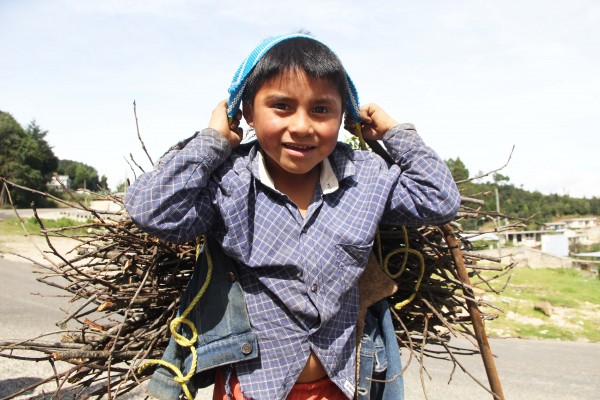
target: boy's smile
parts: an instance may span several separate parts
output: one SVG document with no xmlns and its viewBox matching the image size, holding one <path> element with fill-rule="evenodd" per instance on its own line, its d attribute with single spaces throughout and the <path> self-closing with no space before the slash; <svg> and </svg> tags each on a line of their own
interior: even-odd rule
<svg viewBox="0 0 600 400">
<path fill-rule="evenodd" d="M 244 115 L 249 125 L 255 129 L 257 138 L 264 153 L 268 171 L 275 183 L 289 179 L 298 180 L 318 172 L 317 166 L 335 149 L 342 118 L 342 98 L 335 86 L 325 79 L 307 76 L 302 70 L 289 70 L 265 82 L 256 93 L 252 107 L 244 106 Z"/>
</svg>

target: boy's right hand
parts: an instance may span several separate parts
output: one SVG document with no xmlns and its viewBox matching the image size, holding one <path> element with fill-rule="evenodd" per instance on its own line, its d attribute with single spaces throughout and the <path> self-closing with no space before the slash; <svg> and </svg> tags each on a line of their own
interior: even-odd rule
<svg viewBox="0 0 600 400">
<path fill-rule="evenodd" d="M 208 127 L 216 130 L 224 137 L 228 140 L 232 148 L 238 147 L 243 137 L 243 129 L 239 125 L 242 115 L 240 110 L 230 124 L 227 115 L 227 100 L 224 100 L 219 102 L 217 106 L 213 111 L 209 123 Z"/>
</svg>

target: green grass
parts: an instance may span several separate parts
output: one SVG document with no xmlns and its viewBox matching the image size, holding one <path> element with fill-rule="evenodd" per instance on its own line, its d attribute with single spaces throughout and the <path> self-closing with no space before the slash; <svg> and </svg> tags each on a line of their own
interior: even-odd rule
<svg viewBox="0 0 600 400">
<path fill-rule="evenodd" d="M 518 268 L 514 273 L 510 283 L 504 294 L 505 296 L 535 301 L 549 301 L 553 306 L 576 307 L 583 302 L 588 302 L 600 305 L 600 280 L 596 278 L 586 277 L 580 270 L 564 269 L 540 269 Z"/>
<path fill-rule="evenodd" d="M 22 226 L 17 217 L 0 220 L 0 234 L 5 235 L 23 235 L 24 233 Z M 64 217 L 57 219 L 41 219 L 46 229 L 58 228 L 75 227 L 85 223 Z M 37 234 L 41 232 L 41 228 L 34 217 L 24 219 L 24 224 L 27 231 L 31 234 Z M 67 235 L 85 234 L 87 229 L 70 229 L 62 232 Z"/>
<path fill-rule="evenodd" d="M 517 268 L 514 273 L 506 290 L 501 296 L 491 295 L 485 295 L 493 303 L 504 309 L 496 320 L 485 322 L 490 336 L 496 335 L 518 337 L 569 340 L 577 340 L 600 341 L 600 279 L 585 275 L 582 271 L 567 269 L 539 269 Z M 553 308 L 553 315 L 549 317 L 533 308 L 535 304 L 543 301 L 549 302 Z"/>
</svg>

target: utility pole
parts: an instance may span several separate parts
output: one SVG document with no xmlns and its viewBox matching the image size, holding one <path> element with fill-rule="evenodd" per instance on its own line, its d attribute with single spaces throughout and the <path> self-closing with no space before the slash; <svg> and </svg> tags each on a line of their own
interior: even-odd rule
<svg viewBox="0 0 600 400">
<path fill-rule="evenodd" d="M 6 196 L 5 190 L 6 192 L 6 186 L 4 185 L 2 186 L 2 190 L 0 193 L 0 208 L 3 207 L 6 200 L 7 194 Z"/>
<path fill-rule="evenodd" d="M 500 211 L 500 205 L 499 192 L 497 186 L 495 189 L 496 202 L 497 220 L 497 231 L 500 227 L 501 222 Z M 498 253 L 500 258 L 502 257 L 501 244 L 501 236 L 499 230 L 498 232 L 498 245 L 497 243 L 498 249 Z"/>
</svg>

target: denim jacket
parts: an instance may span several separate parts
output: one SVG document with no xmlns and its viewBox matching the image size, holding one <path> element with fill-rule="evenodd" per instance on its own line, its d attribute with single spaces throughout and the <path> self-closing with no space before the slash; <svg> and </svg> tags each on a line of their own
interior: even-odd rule
<svg viewBox="0 0 600 400">
<path fill-rule="evenodd" d="M 198 357 L 196 373 L 188 385 L 193 394 L 199 388 L 213 384 L 215 368 L 258 356 L 257 338 L 251 327 L 242 288 L 237 278 L 237 273 L 234 262 L 223 253 L 217 242 L 209 239 L 208 243 L 213 264 L 213 271 L 211 281 L 203 297 L 187 318 L 196 325 L 198 332 L 198 340 L 196 346 Z M 357 394 L 357 400 L 403 400 L 403 382 L 401 377 L 387 383 L 371 381 L 371 378 L 378 380 L 391 380 L 403 369 L 387 300 L 383 300 L 370 307 L 367 313 L 364 333 L 361 339 L 360 361 Z M 173 380 L 173 373 L 160 365 L 154 373 L 147 388 L 148 394 L 160 400 L 177 400 L 182 392 L 180 384 Z M 207 259 L 203 250 L 194 269 L 191 280 L 184 293 L 178 314 L 182 313 L 200 289 L 206 278 L 207 268 Z M 189 370 L 192 359 L 191 353 L 181 348 L 171 337 L 162 359 L 177 366 L 185 375 Z"/>
</svg>

